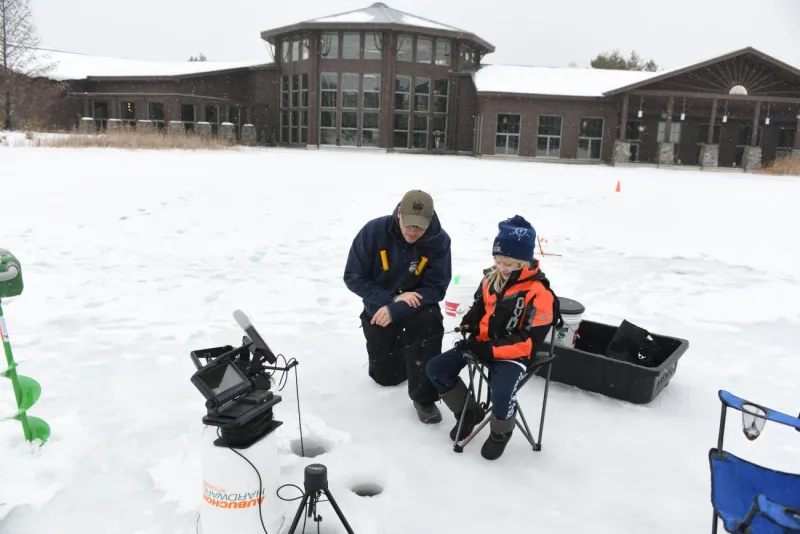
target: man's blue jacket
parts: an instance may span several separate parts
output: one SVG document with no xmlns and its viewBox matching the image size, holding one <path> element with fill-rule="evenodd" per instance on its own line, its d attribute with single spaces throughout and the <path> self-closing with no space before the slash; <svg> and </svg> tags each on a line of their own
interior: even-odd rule
<svg viewBox="0 0 800 534">
<path fill-rule="evenodd" d="M 396 207 L 391 215 L 379 217 L 370 221 L 361 229 L 352 242 L 345 268 L 343 279 L 348 289 L 363 299 L 365 312 L 371 317 L 382 307 L 388 304 L 393 323 L 398 322 L 426 306 L 438 306 L 444 298 L 452 276 L 451 257 L 451 239 L 443 229 L 436 213 L 424 235 L 412 245 L 406 242 L 401 232 Z M 414 291 L 422 296 L 420 307 L 415 309 L 403 302 L 392 302 L 399 293 Z"/>
</svg>

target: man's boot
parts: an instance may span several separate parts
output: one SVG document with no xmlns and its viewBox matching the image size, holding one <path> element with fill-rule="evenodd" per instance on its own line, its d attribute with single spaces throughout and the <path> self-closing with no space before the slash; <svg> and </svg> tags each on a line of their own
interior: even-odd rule
<svg viewBox="0 0 800 534">
<path fill-rule="evenodd" d="M 504 420 L 493 417 L 490 422 L 490 433 L 481 450 L 482 456 L 488 460 L 494 460 L 499 458 L 503 453 L 506 446 L 512 435 L 515 425 L 515 415 L 509 418 Z"/>
<path fill-rule="evenodd" d="M 435 404 L 424 405 L 414 400 L 413 404 L 416 410 L 419 419 L 422 423 L 429 424 L 435 424 L 442 421 L 441 413 Z"/>
<path fill-rule="evenodd" d="M 468 398 L 461 431 L 458 435 L 458 441 L 465 439 L 473 431 L 474 427 L 482 421 L 485 415 L 485 411 L 481 408 L 472 395 L 468 395 L 468 388 L 460 377 L 454 387 L 442 396 L 443 401 L 454 414 L 456 418 L 456 423 L 450 433 L 451 440 L 456 441 L 456 437 L 465 403 Z"/>
</svg>

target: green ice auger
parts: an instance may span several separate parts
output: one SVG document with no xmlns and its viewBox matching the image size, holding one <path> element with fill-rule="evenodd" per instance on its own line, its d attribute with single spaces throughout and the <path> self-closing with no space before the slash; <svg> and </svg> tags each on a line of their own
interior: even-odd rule
<svg viewBox="0 0 800 534">
<path fill-rule="evenodd" d="M 8 331 L 3 315 L 1 299 L 21 295 L 23 288 L 23 282 L 20 264 L 14 256 L 6 250 L 0 248 L 0 334 L 8 367 L 0 375 L 11 380 L 18 409 L 16 413 L 8 417 L 4 417 L 0 420 L 19 420 L 23 429 L 25 439 L 30 442 L 37 439 L 46 442 L 50 435 L 50 427 L 44 420 L 27 415 L 27 411 L 36 403 L 41 394 L 41 385 L 30 377 L 18 375 L 12 353 Z"/>
</svg>

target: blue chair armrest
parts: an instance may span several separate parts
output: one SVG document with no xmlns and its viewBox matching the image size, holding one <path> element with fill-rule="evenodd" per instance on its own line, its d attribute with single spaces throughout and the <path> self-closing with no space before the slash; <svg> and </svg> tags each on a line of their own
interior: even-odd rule
<svg viewBox="0 0 800 534">
<path fill-rule="evenodd" d="M 779 526 L 790 531 L 796 532 L 800 532 L 800 510 L 783 505 L 770 499 L 763 494 L 759 494 L 756 498 L 755 505 L 762 516 Z"/>
</svg>

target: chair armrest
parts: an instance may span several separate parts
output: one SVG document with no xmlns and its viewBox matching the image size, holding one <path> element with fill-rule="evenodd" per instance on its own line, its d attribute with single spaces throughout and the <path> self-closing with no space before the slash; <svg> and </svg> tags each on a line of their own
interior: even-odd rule
<svg viewBox="0 0 800 534">
<path fill-rule="evenodd" d="M 790 507 L 771 500 L 763 494 L 759 494 L 755 500 L 755 505 L 758 509 L 759 513 L 767 519 L 785 529 L 796 532 L 800 532 L 800 510 L 795 508 Z"/>
</svg>

